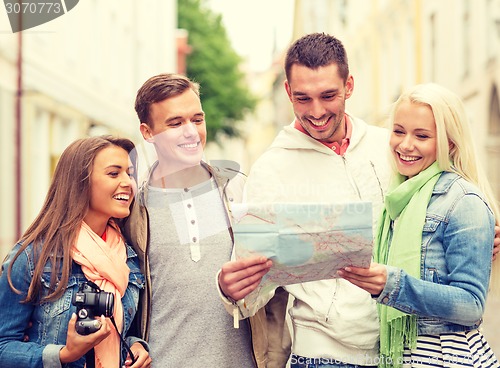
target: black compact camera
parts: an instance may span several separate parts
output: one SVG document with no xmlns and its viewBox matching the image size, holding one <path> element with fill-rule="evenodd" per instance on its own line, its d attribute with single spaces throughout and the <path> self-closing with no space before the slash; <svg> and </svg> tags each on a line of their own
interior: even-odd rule
<svg viewBox="0 0 500 368">
<path fill-rule="evenodd" d="M 94 317 L 103 315 L 106 317 L 112 317 L 114 306 L 114 295 L 111 293 L 102 291 L 94 282 L 86 281 L 79 285 L 78 291 L 73 295 L 72 304 L 77 307 L 77 314 L 76 331 L 81 335 L 88 335 L 99 330 L 101 326 L 101 322 Z"/>
</svg>

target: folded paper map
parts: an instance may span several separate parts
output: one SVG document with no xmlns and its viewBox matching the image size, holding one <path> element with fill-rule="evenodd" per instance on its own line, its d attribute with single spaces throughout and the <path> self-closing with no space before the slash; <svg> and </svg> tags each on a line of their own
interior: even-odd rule
<svg viewBox="0 0 500 368">
<path fill-rule="evenodd" d="M 338 277 L 337 271 L 347 266 L 369 267 L 372 254 L 372 206 L 370 202 L 351 202 L 332 204 L 296 203 L 251 204 L 235 204 L 231 206 L 234 221 L 233 226 L 236 257 L 241 258 L 258 255 L 263 255 L 273 261 L 273 266 L 262 280 L 259 288 L 245 298 L 249 302 L 260 293 L 265 293 L 279 286 Z"/>
</svg>

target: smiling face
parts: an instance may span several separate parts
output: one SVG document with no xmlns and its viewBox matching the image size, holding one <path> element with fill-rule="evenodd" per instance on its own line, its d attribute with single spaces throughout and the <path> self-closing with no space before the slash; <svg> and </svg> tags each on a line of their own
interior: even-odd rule
<svg viewBox="0 0 500 368">
<path fill-rule="evenodd" d="M 141 123 L 141 132 L 144 138 L 148 141 L 154 143 L 157 154 L 162 175 L 168 175 L 200 164 L 203 154 L 203 150 L 206 143 L 206 127 L 204 115 L 199 97 L 193 90 L 189 89 L 177 96 L 169 98 L 151 105 L 150 112 L 150 124 Z"/>
<path fill-rule="evenodd" d="M 396 163 L 398 172 L 402 175 L 411 178 L 427 168 L 436 161 L 437 144 L 436 123 L 431 108 L 426 105 L 412 103 L 408 101 L 403 101 L 397 108 L 395 112 L 390 142 L 390 147 Z"/>
<path fill-rule="evenodd" d="M 334 62 L 332 64 L 314 69 L 309 68 L 303 65 L 295 64 L 290 68 L 290 79 L 285 82 L 285 87 L 290 100 L 292 103 L 296 119 L 307 133 L 313 138 L 317 140 L 329 143 L 336 142 L 340 143 L 345 136 L 345 124 L 343 124 L 345 109 L 345 100 L 351 96 L 354 84 L 352 76 L 348 76 L 346 83 L 340 76 L 338 72 L 338 67 Z"/>
<path fill-rule="evenodd" d="M 132 163 L 126 150 L 117 146 L 108 146 L 97 153 L 93 163 L 92 170 L 90 177 L 90 201 L 88 210 L 84 220 L 92 229 L 96 234 L 100 235 L 103 233 L 110 218 L 123 218 L 129 215 L 130 211 L 129 207 L 133 198 L 135 190 L 135 183 L 131 177 L 134 173 Z"/>
</svg>

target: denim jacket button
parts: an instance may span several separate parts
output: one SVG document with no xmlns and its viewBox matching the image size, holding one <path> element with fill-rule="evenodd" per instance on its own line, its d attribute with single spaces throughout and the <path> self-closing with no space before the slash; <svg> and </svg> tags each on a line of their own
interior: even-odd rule
<svg viewBox="0 0 500 368">
<path fill-rule="evenodd" d="M 389 301 L 389 297 L 387 296 L 385 296 L 382 300 L 383 303 L 387 303 Z"/>
</svg>

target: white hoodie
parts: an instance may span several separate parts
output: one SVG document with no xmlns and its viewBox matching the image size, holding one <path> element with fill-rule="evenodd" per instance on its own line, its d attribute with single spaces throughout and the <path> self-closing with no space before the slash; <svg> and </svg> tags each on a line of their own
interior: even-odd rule
<svg viewBox="0 0 500 368">
<path fill-rule="evenodd" d="M 333 150 L 294 128 L 294 123 L 283 128 L 267 151 L 252 166 L 245 188 L 247 203 L 292 202 L 312 202 L 331 203 L 361 201 L 370 201 L 373 205 L 374 226 L 380 214 L 391 171 L 388 159 L 388 133 L 386 129 L 368 125 L 360 119 L 350 117 L 352 132 L 349 147 L 343 156 L 337 155 Z M 293 305 L 289 311 L 294 329 L 292 350 L 294 354 L 310 358 L 330 358 L 346 363 L 364 365 L 378 365 L 379 322 L 375 302 L 368 293 L 342 279 L 329 279 L 285 286 L 286 290 L 295 298 Z M 243 315 L 252 315 L 272 297 L 272 293 L 253 305 L 245 305 L 244 301 L 237 302 Z"/>
</svg>

